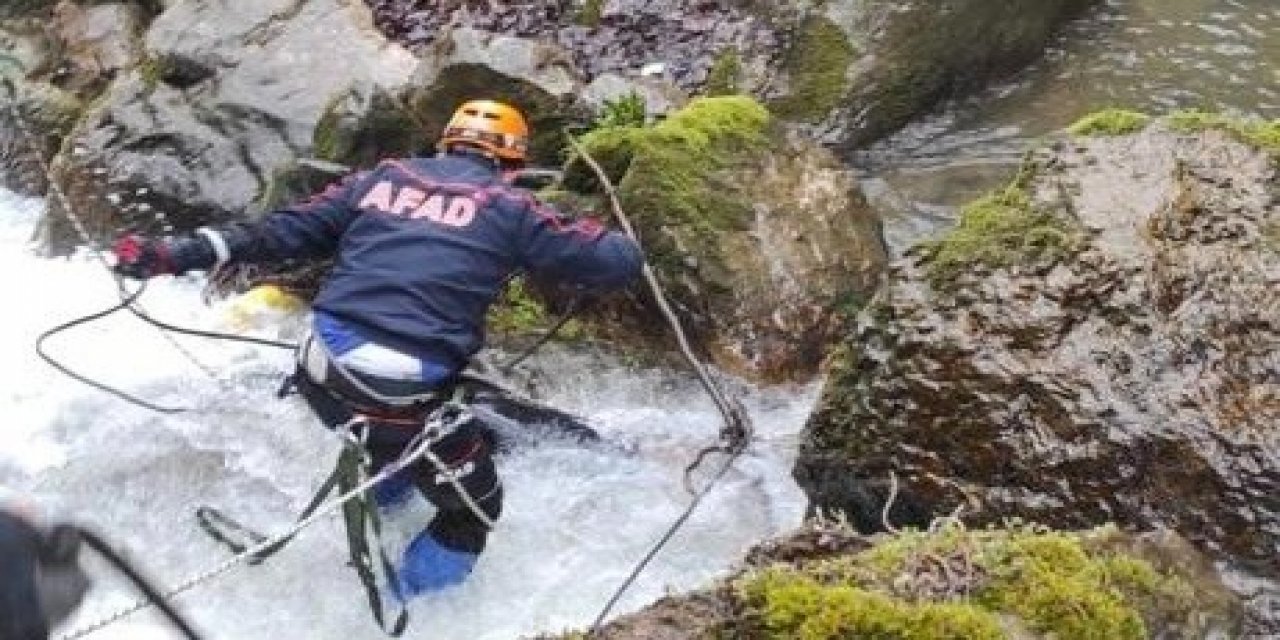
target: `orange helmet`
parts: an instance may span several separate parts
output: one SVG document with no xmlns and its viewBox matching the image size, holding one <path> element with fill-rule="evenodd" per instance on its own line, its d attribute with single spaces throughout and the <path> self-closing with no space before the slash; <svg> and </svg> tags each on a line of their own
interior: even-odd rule
<svg viewBox="0 0 1280 640">
<path fill-rule="evenodd" d="M 467 101 L 457 109 L 446 126 L 439 144 L 441 150 L 446 150 L 451 146 L 457 144 L 475 147 L 500 160 L 525 161 L 528 145 L 529 129 L 524 117 L 516 108 L 499 102 L 486 100 Z"/>
</svg>

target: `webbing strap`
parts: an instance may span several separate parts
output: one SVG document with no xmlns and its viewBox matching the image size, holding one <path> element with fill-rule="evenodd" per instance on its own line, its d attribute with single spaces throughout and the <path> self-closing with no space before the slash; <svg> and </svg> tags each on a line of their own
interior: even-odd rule
<svg viewBox="0 0 1280 640">
<path fill-rule="evenodd" d="M 399 591 L 395 566 L 387 555 L 384 547 L 381 543 L 381 522 L 377 508 L 367 493 L 360 498 L 344 503 L 343 509 L 352 565 L 364 586 L 373 617 L 383 631 L 393 637 L 399 637 L 408 626 L 408 611 L 404 603 L 400 602 L 398 615 L 393 625 L 388 629 L 383 601 L 376 574 L 369 533 L 371 533 L 378 552 L 378 561 L 394 592 Z M 363 482 L 366 469 L 364 452 L 357 445 L 348 445 L 340 456 L 338 466 L 338 490 L 343 494 L 355 489 Z"/>
<path fill-rule="evenodd" d="M 197 509 L 195 514 L 199 527 L 216 541 L 228 547 L 234 554 L 238 554 L 268 539 L 266 536 L 244 525 L 213 507 L 203 506 Z M 339 464 L 328 477 L 298 517 L 297 522 L 301 523 L 313 515 L 338 485 L 342 469 Z M 253 565 L 259 564 L 285 547 L 297 534 L 293 534 L 281 539 L 253 556 L 247 563 Z M 239 541 L 233 539 L 233 535 L 243 535 L 247 540 Z"/>
<path fill-rule="evenodd" d="M 389 636 L 400 637 L 408 626 L 408 610 L 402 601 L 394 624 L 389 629 L 386 622 L 386 614 L 375 568 L 372 550 L 376 545 L 381 571 L 394 586 L 397 574 L 394 563 L 390 560 L 382 543 L 382 527 L 377 508 L 367 493 L 362 497 L 347 501 L 342 507 L 351 563 L 362 583 L 367 595 L 372 615 L 379 626 Z M 362 485 L 367 479 L 366 455 L 362 447 L 353 441 L 344 446 L 334 470 L 324 482 L 298 518 L 299 523 L 312 516 L 336 488 L 338 495 L 345 495 Z M 268 538 L 211 507 L 203 506 L 196 510 L 196 518 L 203 531 L 238 554 Z M 248 564 L 259 564 L 285 547 L 295 537 L 291 535 L 253 555 Z M 236 541 L 233 536 L 247 537 L 248 542 Z"/>
</svg>

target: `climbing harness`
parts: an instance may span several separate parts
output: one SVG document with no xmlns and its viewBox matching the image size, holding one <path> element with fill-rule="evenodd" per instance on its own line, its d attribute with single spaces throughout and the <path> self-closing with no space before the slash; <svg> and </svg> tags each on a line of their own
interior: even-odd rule
<svg viewBox="0 0 1280 640">
<path fill-rule="evenodd" d="M 401 635 L 407 626 L 407 613 L 402 606 L 394 624 L 387 626 L 372 550 L 378 551 L 378 566 L 388 580 L 394 580 L 395 570 L 381 542 L 381 523 L 377 507 L 366 493 L 342 505 L 352 565 L 355 569 L 366 591 L 374 618 L 385 632 L 393 637 Z M 492 530 L 494 523 L 460 482 L 454 472 L 431 450 L 432 446 L 473 418 L 459 395 L 432 411 L 417 437 L 406 449 L 430 462 L 439 476 L 451 483 L 458 495 L 480 522 Z M 358 415 L 339 428 L 345 444 L 334 470 L 299 516 L 299 522 L 308 519 L 333 491 L 345 493 L 359 484 L 360 479 L 366 476 L 371 461 L 364 447 L 363 437 L 367 437 L 370 418 Z M 197 512 L 197 518 L 202 528 L 213 538 L 229 547 L 233 553 L 242 554 L 253 545 L 262 545 L 268 538 L 210 507 L 201 507 Z M 281 539 L 249 557 L 247 564 L 257 564 L 279 551 L 291 540 L 292 536 Z M 248 538 L 247 543 L 235 540 L 237 535 Z"/>
</svg>

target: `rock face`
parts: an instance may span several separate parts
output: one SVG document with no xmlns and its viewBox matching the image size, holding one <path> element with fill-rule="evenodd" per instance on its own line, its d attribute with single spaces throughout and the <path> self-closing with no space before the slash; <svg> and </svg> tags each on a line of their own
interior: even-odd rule
<svg viewBox="0 0 1280 640">
<path fill-rule="evenodd" d="M 583 146 L 606 169 L 664 287 L 693 329 L 709 344 L 719 365 L 768 380 L 812 376 L 836 332 L 843 311 L 872 292 L 886 260 L 877 218 L 863 200 L 852 177 L 828 151 L 781 130 L 761 105 L 744 96 L 698 99 L 654 126 L 600 129 L 582 138 Z M 569 164 L 565 182 L 571 187 L 596 187 L 596 178 L 583 163 Z M 654 314 L 632 314 L 649 331 L 666 325 Z"/>
<path fill-rule="evenodd" d="M 818 507 L 845 511 L 862 529 L 876 529 L 892 487 L 898 491 L 890 513 L 893 521 L 919 523 L 963 507 L 968 517 L 990 522 L 1011 515 L 1065 529 L 1107 522 L 1175 529 L 1214 557 L 1268 579 L 1280 574 L 1280 325 L 1280 183 L 1275 156 L 1237 139 L 1242 129 L 1179 134 L 1157 125 L 1129 137 L 1066 140 L 1038 153 L 1011 188 L 970 208 L 951 238 L 912 250 L 848 337 L 805 437 L 795 474 Z M 1277 146 L 1274 126 L 1257 128 L 1256 142 Z"/>
<path fill-rule="evenodd" d="M 71 135 L 67 150 L 55 162 L 54 177 L 70 196 L 77 212 L 93 232 L 108 236 L 123 226 L 158 232 L 241 216 L 264 189 L 273 171 L 312 151 L 317 125 L 333 100 L 352 93 L 368 97 L 379 87 L 404 85 L 416 60 L 373 30 L 365 6 L 345 0 L 276 0 L 234 6 L 219 2 L 194 0 L 174 5 L 155 18 L 146 34 L 144 61 L 116 80 Z M 44 231 L 46 243 L 56 250 L 73 241 L 55 211 Z M 333 65 L 333 50 L 340 42 L 343 64 Z"/>
<path fill-rule="evenodd" d="M 662 2 L 619 0 L 477 2 L 450 0 L 425 6 L 405 0 L 368 0 L 380 27 L 392 38 L 414 49 L 433 46 L 455 26 L 554 43 L 587 81 L 606 75 L 636 76 L 642 72 L 660 75 L 689 93 L 747 92 L 768 103 L 775 113 L 832 143 L 854 146 L 883 136 L 942 101 L 974 89 L 1016 69 L 1038 56 L 1059 24 L 1095 2 L 1090 0 L 965 0 L 949 3 L 851 0 L 769 3 L 746 0 L 666 0 Z"/>
</svg>

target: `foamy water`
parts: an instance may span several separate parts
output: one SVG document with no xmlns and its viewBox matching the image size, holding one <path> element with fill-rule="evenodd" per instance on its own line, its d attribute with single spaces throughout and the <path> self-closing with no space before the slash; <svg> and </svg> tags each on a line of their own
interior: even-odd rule
<svg viewBox="0 0 1280 640">
<path fill-rule="evenodd" d="M 290 353 L 274 349 L 177 336 L 178 350 L 159 331 L 124 312 L 49 340 L 48 350 L 73 369 L 161 405 L 190 408 L 172 417 L 147 411 L 69 379 L 37 359 L 33 344 L 50 326 L 112 306 L 118 300 L 112 280 L 88 253 L 69 259 L 40 259 L 27 244 L 43 203 L 0 191 L 0 292 L 8 310 L 0 318 L 0 392 L 8 423 L 0 432 L 0 487 L 24 494 L 55 517 L 69 518 L 102 532 L 166 588 L 225 560 L 227 552 L 198 530 L 191 514 L 200 505 L 213 505 L 269 533 L 285 530 L 331 468 L 337 444 L 312 418 L 299 399 L 275 400 L 280 375 L 290 368 Z M 533 361 L 544 400 L 588 418 L 614 447 L 547 442 L 518 449 L 498 460 L 507 491 L 506 511 L 471 579 L 460 588 L 415 602 L 409 638 L 497 640 L 588 625 L 627 573 L 686 506 L 681 472 L 697 449 L 714 441 L 720 424 L 713 406 L 690 377 L 677 373 L 629 368 L 608 359 L 551 349 Z M 638 609 L 667 592 L 704 586 L 727 569 L 750 544 L 799 524 L 805 500 L 789 477 L 794 437 L 814 402 L 816 386 L 791 388 L 748 389 L 746 402 L 764 439 L 725 479 L 623 600 L 615 613 Z M 207 638 L 378 638 L 355 574 L 345 566 L 346 548 L 339 520 L 328 519 L 309 529 L 262 567 L 240 567 L 176 600 Z M 150 313 L 177 325 L 226 330 L 230 303 L 204 305 L 199 277 L 156 279 L 141 301 Z M 135 601 L 136 595 L 100 563 L 88 562 L 98 584 L 78 616 L 60 631 L 67 633 Z M 176 637 L 154 612 L 141 612 L 88 637 L 131 640 Z M 392 553 L 430 517 L 422 501 L 390 518 Z M 256 331 L 270 338 L 288 330 L 294 321 L 261 323 Z"/>
</svg>

